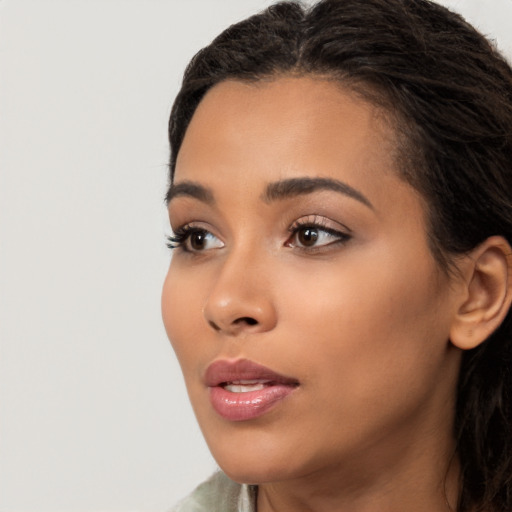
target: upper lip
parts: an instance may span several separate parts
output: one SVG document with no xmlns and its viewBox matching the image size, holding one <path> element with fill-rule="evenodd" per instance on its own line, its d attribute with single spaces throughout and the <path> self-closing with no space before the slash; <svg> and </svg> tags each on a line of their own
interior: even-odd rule
<svg viewBox="0 0 512 512">
<path fill-rule="evenodd" d="M 252 361 L 245 359 L 239 359 L 237 360 L 218 360 L 211 363 L 207 368 L 204 379 L 205 383 L 208 387 L 213 387 L 232 382 L 250 380 L 255 380 L 295 386 L 299 384 L 298 380 L 284 375 L 279 374 L 268 368 Z"/>
</svg>

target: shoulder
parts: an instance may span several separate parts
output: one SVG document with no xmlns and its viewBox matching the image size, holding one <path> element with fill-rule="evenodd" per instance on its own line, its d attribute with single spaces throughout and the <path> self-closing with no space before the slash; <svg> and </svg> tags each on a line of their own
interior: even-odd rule
<svg viewBox="0 0 512 512">
<path fill-rule="evenodd" d="M 177 504 L 170 512 L 255 512 L 255 502 L 256 490 L 254 486 L 242 485 L 231 480 L 223 473 L 219 471 L 207 480 L 198 486 L 189 496 Z"/>
</svg>

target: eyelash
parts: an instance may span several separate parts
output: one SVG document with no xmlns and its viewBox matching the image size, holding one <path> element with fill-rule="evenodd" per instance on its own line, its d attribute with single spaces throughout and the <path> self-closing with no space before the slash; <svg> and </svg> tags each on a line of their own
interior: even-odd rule
<svg viewBox="0 0 512 512">
<path fill-rule="evenodd" d="M 341 231 L 328 227 L 322 219 L 315 216 L 316 217 L 298 220 L 293 223 L 288 230 L 291 236 L 285 241 L 285 246 L 301 250 L 305 252 L 317 252 L 323 250 L 328 246 L 344 244 L 349 241 L 352 237 L 348 232 Z M 192 225 L 185 225 L 175 230 L 173 235 L 167 236 L 167 247 L 172 250 L 175 249 L 181 249 L 185 252 L 191 253 L 200 252 L 187 247 L 187 243 L 191 236 L 195 234 L 200 234 L 207 235 L 212 233 L 204 228 L 196 227 Z M 319 246 L 314 245 L 310 247 L 303 245 L 294 244 L 292 240 L 296 238 L 300 231 L 307 229 L 314 231 L 326 233 L 336 239 L 329 243 L 323 244 Z"/>
<path fill-rule="evenodd" d="M 340 245 L 348 242 L 352 237 L 349 233 L 350 229 L 346 228 L 346 232 L 331 228 L 325 225 L 325 219 L 315 216 L 295 221 L 288 230 L 291 234 L 286 243 L 287 246 L 296 248 L 303 251 L 311 253 L 325 250 L 329 247 Z M 301 230 L 305 230 L 308 229 L 314 231 L 326 233 L 336 239 L 329 243 L 323 244 L 318 246 L 316 245 L 310 247 L 298 245 L 293 246 L 291 240 L 297 237 Z"/>
<path fill-rule="evenodd" d="M 190 225 L 185 225 L 173 231 L 173 235 L 167 236 L 167 241 L 166 245 L 171 250 L 179 248 L 184 248 L 185 244 L 190 237 L 194 233 L 208 233 L 208 231 L 204 229 L 197 228 Z"/>
</svg>

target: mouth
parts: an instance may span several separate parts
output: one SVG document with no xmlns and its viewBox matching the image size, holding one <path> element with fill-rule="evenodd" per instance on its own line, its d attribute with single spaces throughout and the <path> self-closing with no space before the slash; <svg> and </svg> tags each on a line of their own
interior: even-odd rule
<svg viewBox="0 0 512 512">
<path fill-rule="evenodd" d="M 279 374 L 268 368 L 248 360 L 219 360 L 211 364 L 207 369 L 204 381 L 209 390 L 210 402 L 217 414 L 229 421 L 247 421 L 261 416 L 278 405 L 299 386 L 299 380 Z"/>
<path fill-rule="evenodd" d="M 240 381 L 235 381 L 223 383 L 221 385 L 225 390 L 234 393 L 244 393 L 263 390 L 267 386 L 272 385 L 271 381 L 247 380 L 238 380 Z"/>
</svg>

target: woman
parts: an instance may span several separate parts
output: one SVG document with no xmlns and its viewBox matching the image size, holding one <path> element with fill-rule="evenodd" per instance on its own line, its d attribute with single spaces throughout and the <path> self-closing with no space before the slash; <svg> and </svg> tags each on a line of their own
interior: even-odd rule
<svg viewBox="0 0 512 512">
<path fill-rule="evenodd" d="M 230 28 L 194 57 L 187 70 L 170 118 L 171 184 L 167 194 L 174 252 L 163 292 L 163 320 L 183 371 L 192 405 L 208 444 L 222 471 L 200 487 L 175 510 L 184 511 L 429 511 L 512 511 L 510 306 L 512 298 L 512 69 L 486 40 L 456 14 L 425 0 L 322 0 L 308 10 L 293 2 L 279 4 Z"/>
</svg>

